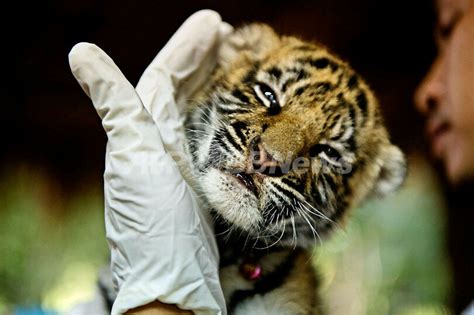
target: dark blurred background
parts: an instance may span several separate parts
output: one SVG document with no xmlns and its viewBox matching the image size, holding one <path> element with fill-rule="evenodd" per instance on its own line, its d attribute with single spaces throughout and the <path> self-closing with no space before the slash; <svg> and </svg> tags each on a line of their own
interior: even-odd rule
<svg viewBox="0 0 474 315">
<path fill-rule="evenodd" d="M 67 53 L 76 42 L 85 41 L 96 43 L 111 56 L 132 83 L 136 84 L 143 70 L 182 22 L 195 11 L 205 8 L 217 10 L 226 21 L 236 26 L 246 22 L 259 21 L 268 23 L 280 32 L 322 42 L 353 65 L 356 70 L 363 75 L 379 96 L 393 140 L 407 152 L 412 163 L 410 168 L 416 179 L 410 182 L 427 194 L 432 203 L 424 204 L 427 218 L 437 217 L 439 227 L 432 234 L 423 234 L 425 226 L 413 226 L 414 237 L 436 238 L 432 246 L 444 263 L 430 275 L 434 283 L 441 283 L 432 304 L 457 314 L 474 295 L 472 285 L 473 273 L 472 254 L 467 246 L 466 219 L 462 214 L 473 215 L 462 196 L 471 192 L 446 192 L 442 178 L 435 177 L 432 165 L 426 163 L 422 119 L 414 110 L 412 102 L 414 90 L 426 72 L 436 52 L 432 34 L 435 18 L 432 0 L 396 1 L 360 0 L 278 1 L 150 1 L 83 0 L 79 1 L 14 2 L 4 5 L 2 22 L 3 72 L 0 89 L 3 100 L 0 126 L 4 140 L 1 147 L 0 202 L 0 236 L 4 237 L 1 245 L 0 278 L 0 312 L 13 306 L 39 303 L 58 311 L 87 295 L 63 284 L 71 281 L 80 287 L 81 280 L 73 275 L 81 272 L 91 279 L 85 286 L 90 287 L 97 268 L 106 261 L 107 251 L 103 234 L 101 189 L 106 139 L 99 120 L 88 99 L 75 81 L 68 68 Z M 426 255 L 419 265 L 436 265 L 438 257 Z M 430 298 L 414 292 L 414 300 L 429 305 Z M 415 314 L 408 311 L 404 313 L 389 305 L 387 314 Z M 400 225 L 397 207 L 392 205 L 394 211 L 392 225 Z M 411 190 L 406 195 L 407 199 L 422 199 Z M 406 290 L 403 284 L 392 288 L 394 293 Z M 421 314 L 435 314 L 420 306 Z M 368 306 L 365 313 L 374 313 Z M 392 293 L 386 297 L 390 302 Z M 399 246 L 403 252 L 403 242 Z"/>
</svg>

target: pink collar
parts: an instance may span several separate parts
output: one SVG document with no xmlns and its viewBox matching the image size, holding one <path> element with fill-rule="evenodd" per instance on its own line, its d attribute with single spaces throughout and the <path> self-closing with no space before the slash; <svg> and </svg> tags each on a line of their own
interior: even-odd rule
<svg viewBox="0 0 474 315">
<path fill-rule="evenodd" d="M 254 281 L 259 279 L 262 275 L 262 268 L 259 264 L 255 263 L 247 262 L 244 261 L 240 266 L 239 270 L 241 275 L 245 278 L 245 279 Z"/>
</svg>

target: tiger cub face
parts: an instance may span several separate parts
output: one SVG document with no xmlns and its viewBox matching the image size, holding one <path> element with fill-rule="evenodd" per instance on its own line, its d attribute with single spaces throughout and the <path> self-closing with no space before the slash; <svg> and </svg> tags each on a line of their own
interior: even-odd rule
<svg viewBox="0 0 474 315">
<path fill-rule="evenodd" d="M 290 245 L 306 247 L 314 243 L 314 239 L 330 230 L 348 210 L 369 195 L 375 194 L 382 195 L 395 190 L 402 182 L 405 175 L 405 159 L 400 150 L 390 142 L 379 112 L 377 101 L 365 82 L 345 63 L 321 46 L 291 37 L 279 36 L 267 25 L 253 24 L 235 31 L 221 48 L 219 68 L 205 91 L 198 95 L 196 104 L 191 111 L 186 124 L 188 144 L 202 194 L 214 211 L 231 226 L 271 244 Z"/>
</svg>

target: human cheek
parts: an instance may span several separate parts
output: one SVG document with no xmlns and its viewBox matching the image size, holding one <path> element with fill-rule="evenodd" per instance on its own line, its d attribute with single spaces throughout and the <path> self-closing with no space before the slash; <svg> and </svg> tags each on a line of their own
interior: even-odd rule
<svg viewBox="0 0 474 315">
<path fill-rule="evenodd" d="M 465 15 L 453 34 L 452 39 L 446 52 L 448 61 L 447 72 L 447 93 L 451 123 L 455 125 L 455 127 L 463 129 L 474 130 L 474 90 L 471 83 L 474 82 L 474 10 L 473 7 L 469 13 Z"/>
<path fill-rule="evenodd" d="M 447 143 L 446 158 L 448 175 L 454 181 L 462 177 L 466 176 L 470 169 L 474 169 L 474 90 L 472 84 L 474 80 L 474 9 L 465 15 L 456 28 L 446 49 L 447 67 L 446 66 L 447 84 L 447 104 L 446 111 L 451 127 L 451 132 Z"/>
</svg>

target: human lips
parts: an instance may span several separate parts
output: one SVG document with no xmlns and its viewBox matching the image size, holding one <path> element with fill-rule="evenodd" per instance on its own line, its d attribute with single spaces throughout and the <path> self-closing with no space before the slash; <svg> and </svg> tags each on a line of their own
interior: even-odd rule
<svg viewBox="0 0 474 315">
<path fill-rule="evenodd" d="M 431 148 L 433 155 L 437 158 L 441 158 L 445 149 L 447 144 L 447 140 L 451 130 L 451 127 L 447 120 L 437 119 L 430 119 L 427 124 L 426 131 L 431 143 Z"/>
</svg>

